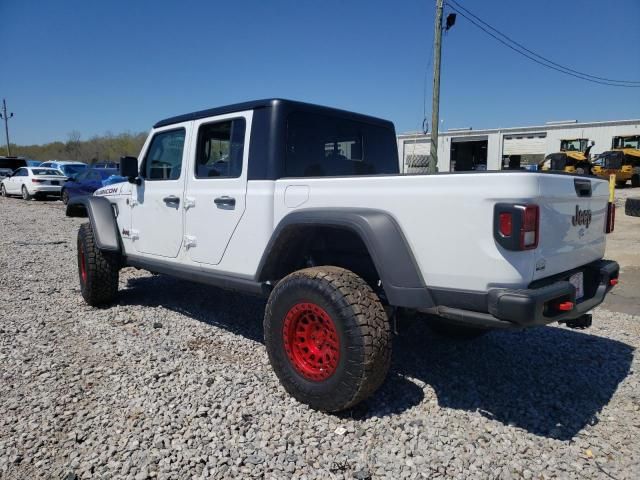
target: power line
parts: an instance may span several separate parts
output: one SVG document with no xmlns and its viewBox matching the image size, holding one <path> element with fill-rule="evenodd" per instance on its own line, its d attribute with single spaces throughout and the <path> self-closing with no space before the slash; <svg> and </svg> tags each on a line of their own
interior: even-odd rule
<svg viewBox="0 0 640 480">
<path fill-rule="evenodd" d="M 640 81 L 618 80 L 610 79 L 603 77 L 599 77 L 574 70 L 554 62 L 528 49 L 493 27 L 463 7 L 453 0 L 447 0 L 447 5 L 475 26 L 496 40 L 517 53 L 524 56 L 538 64 L 567 75 L 594 83 L 610 86 L 633 88 L 640 88 Z M 484 25 L 504 38 L 499 37 L 487 29 Z"/>
</svg>

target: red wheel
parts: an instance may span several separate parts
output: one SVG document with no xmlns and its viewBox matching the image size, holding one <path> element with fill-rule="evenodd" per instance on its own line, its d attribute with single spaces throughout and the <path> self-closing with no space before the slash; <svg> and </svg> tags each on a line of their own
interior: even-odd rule
<svg viewBox="0 0 640 480">
<path fill-rule="evenodd" d="M 78 251 L 79 258 L 78 260 L 81 280 L 82 284 L 86 284 L 87 280 L 87 276 L 86 261 L 84 252 L 84 248 L 81 246 Z"/>
<path fill-rule="evenodd" d="M 288 357 L 295 369 L 304 377 L 313 381 L 322 381 L 332 376 L 337 369 L 340 357 L 340 343 L 334 322 L 326 311 L 314 303 L 298 303 L 291 308 L 284 319 L 283 334 L 284 347 Z"/>
<path fill-rule="evenodd" d="M 389 368 L 391 349 L 391 334 L 388 319 L 378 297 L 364 280 L 354 273 L 338 267 L 323 266 L 296 271 L 279 281 L 271 293 L 265 312 L 264 328 L 265 343 L 271 364 L 282 385 L 294 397 L 316 409 L 327 411 L 337 411 L 349 408 L 366 398 L 382 384 Z"/>
</svg>

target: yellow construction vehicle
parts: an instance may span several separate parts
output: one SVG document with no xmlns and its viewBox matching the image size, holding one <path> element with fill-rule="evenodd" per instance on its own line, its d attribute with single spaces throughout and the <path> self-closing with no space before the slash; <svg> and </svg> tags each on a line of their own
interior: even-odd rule
<svg viewBox="0 0 640 480">
<path fill-rule="evenodd" d="M 625 186 L 630 179 L 632 187 L 640 187 L 640 135 L 631 135 L 629 136 L 619 136 L 613 137 L 612 146 L 612 150 L 604 152 L 596 157 L 593 162 L 592 173 L 602 178 L 607 179 L 611 175 L 615 175 L 616 186 L 620 187 Z"/>
<path fill-rule="evenodd" d="M 560 143 L 560 152 L 550 154 L 546 156 L 539 169 L 543 171 L 557 171 L 569 173 L 583 174 L 587 174 L 591 173 L 591 165 L 589 159 L 589 153 L 595 142 L 589 140 L 585 138 L 579 138 L 577 139 L 562 139 Z"/>
</svg>

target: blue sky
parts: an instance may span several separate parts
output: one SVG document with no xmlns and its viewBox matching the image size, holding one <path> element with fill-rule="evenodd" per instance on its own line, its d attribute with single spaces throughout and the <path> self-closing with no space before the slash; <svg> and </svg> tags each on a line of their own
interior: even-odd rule
<svg viewBox="0 0 640 480">
<path fill-rule="evenodd" d="M 11 121 L 12 143 L 27 144 L 67 139 L 68 132 L 78 129 L 84 139 L 107 132 L 144 131 L 161 118 L 198 109 L 258 98 L 283 97 L 330 105 L 387 118 L 395 122 L 398 132 L 418 129 L 422 119 L 425 68 L 431 51 L 434 10 L 434 0 L 314 0 L 152 1 L 0 0 L 0 51 L 1 57 L 0 92 L 16 115 Z M 554 120 L 602 120 L 640 117 L 640 89 L 616 88 L 592 84 L 545 69 L 503 47 L 459 16 L 456 26 L 444 37 L 441 109 L 444 128 L 518 126 Z M 598 76 L 640 80 L 640 2 L 636 0 L 540 0 L 533 2 L 506 0 L 458 0 L 463 6 L 528 47 L 560 63 Z"/>
</svg>

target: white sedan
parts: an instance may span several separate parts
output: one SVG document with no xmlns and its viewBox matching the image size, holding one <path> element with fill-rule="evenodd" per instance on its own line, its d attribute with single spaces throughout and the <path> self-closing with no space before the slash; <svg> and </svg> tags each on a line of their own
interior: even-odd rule
<svg viewBox="0 0 640 480">
<path fill-rule="evenodd" d="M 62 186 L 67 179 L 61 172 L 56 169 L 51 168 L 31 167 L 23 167 L 18 169 L 9 176 L 3 179 L 0 185 L 0 194 L 4 197 L 11 195 L 20 195 L 24 200 L 28 200 L 34 197 L 39 198 L 43 198 L 49 195 L 60 196 Z"/>
</svg>

